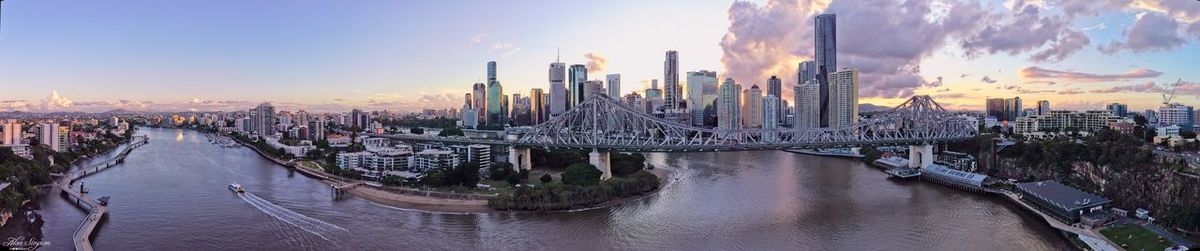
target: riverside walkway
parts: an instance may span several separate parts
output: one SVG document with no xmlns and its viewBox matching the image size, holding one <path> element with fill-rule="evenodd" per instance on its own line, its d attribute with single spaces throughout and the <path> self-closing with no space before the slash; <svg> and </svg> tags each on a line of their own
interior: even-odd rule
<svg viewBox="0 0 1200 251">
<path fill-rule="evenodd" d="M 72 188 L 74 181 L 87 176 L 117 165 L 123 161 L 133 149 L 144 145 L 148 143 L 148 137 L 144 136 L 134 137 L 132 142 L 116 156 L 102 163 L 98 163 L 91 167 L 71 171 L 62 176 L 65 177 L 57 182 L 60 189 L 76 201 L 76 205 L 87 204 L 89 212 L 81 224 L 75 231 L 73 235 L 73 239 L 75 250 L 84 250 L 89 251 L 93 250 L 90 241 L 90 237 L 95 230 L 101 220 L 108 211 L 106 206 L 99 201 L 83 193 Z"/>
<path fill-rule="evenodd" d="M 1055 218 L 1045 214 L 1035 207 L 1022 200 L 1018 194 L 1006 191 L 1000 191 L 1002 195 L 1026 209 L 1037 214 L 1053 228 L 1072 233 L 1078 235 L 1079 239 L 1085 242 L 1092 250 L 1111 251 L 1115 251 L 1120 250 L 1116 244 L 1111 242 L 1107 238 L 1095 231 L 1089 229 L 1085 229 L 1063 223 Z"/>
</svg>

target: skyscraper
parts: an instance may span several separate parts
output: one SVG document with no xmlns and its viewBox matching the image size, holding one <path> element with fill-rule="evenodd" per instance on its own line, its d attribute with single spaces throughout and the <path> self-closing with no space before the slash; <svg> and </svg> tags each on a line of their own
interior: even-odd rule
<svg viewBox="0 0 1200 251">
<path fill-rule="evenodd" d="M 1003 121 L 1004 119 L 1005 100 L 1002 98 L 988 98 L 986 101 L 986 116 L 992 117 L 999 121 Z"/>
<path fill-rule="evenodd" d="M 620 74 L 610 74 L 606 76 L 607 92 L 608 97 L 615 100 L 619 100 L 621 96 L 620 95 L 620 90 L 621 78 Z"/>
<path fill-rule="evenodd" d="M 585 92 L 587 88 L 586 83 L 588 81 L 587 74 L 587 67 L 581 64 L 575 64 L 570 66 L 568 73 L 569 74 L 570 88 L 570 107 L 574 107 L 586 99 Z"/>
<path fill-rule="evenodd" d="M 528 97 L 530 100 L 529 104 L 530 108 L 530 124 L 535 125 L 539 124 L 545 121 L 546 117 L 545 108 L 544 110 L 545 103 L 543 89 L 539 88 L 533 88 L 530 92 L 530 96 Z"/>
<path fill-rule="evenodd" d="M 762 124 L 762 128 L 766 130 L 774 130 L 779 128 L 779 120 L 777 119 L 782 112 L 779 108 L 783 107 L 780 105 L 781 101 L 779 97 L 773 94 L 767 94 L 762 101 L 763 112 L 761 117 L 763 118 Z M 777 133 L 768 131 L 761 136 L 764 141 L 769 142 L 774 142 L 778 140 L 778 136 Z"/>
<path fill-rule="evenodd" d="M 487 110 L 487 116 L 484 122 L 485 124 L 490 125 L 501 126 L 505 124 L 504 118 L 507 111 L 504 106 L 504 102 L 507 98 L 499 81 L 489 81 L 486 97 L 487 99 L 486 112 Z"/>
<path fill-rule="evenodd" d="M 489 82 L 491 81 L 495 81 L 498 79 L 497 76 L 497 65 L 495 61 L 489 61 L 487 64 L 487 77 Z"/>
<path fill-rule="evenodd" d="M 473 86 L 473 94 L 472 96 L 474 104 L 472 106 L 476 112 L 476 121 L 486 121 L 487 99 L 486 100 L 487 90 L 487 85 L 483 83 L 475 83 Z"/>
<path fill-rule="evenodd" d="M 778 98 L 778 97 L 782 97 L 782 81 L 776 76 L 771 76 L 767 82 L 767 87 L 768 89 L 766 95 L 773 95 Z M 780 112 L 776 112 L 775 120 L 777 124 L 782 123 L 784 113 Z M 778 111 L 782 111 L 781 103 L 776 101 L 776 105 L 775 109 Z"/>
<path fill-rule="evenodd" d="M 589 80 L 584 82 L 584 101 L 593 96 L 598 95 L 605 94 L 604 89 L 604 82 L 600 80 Z"/>
<path fill-rule="evenodd" d="M 691 117 L 691 122 L 693 126 L 716 126 L 715 116 L 715 108 L 713 102 L 716 100 L 718 84 L 717 75 L 715 71 L 700 70 L 702 71 L 686 72 L 687 94 L 687 102 Z M 715 118 L 710 122 L 709 117 Z"/>
<path fill-rule="evenodd" d="M 1106 109 L 1112 113 L 1113 115 L 1123 117 L 1128 117 L 1128 107 L 1126 104 L 1118 103 L 1113 103 L 1106 105 Z"/>
<path fill-rule="evenodd" d="M 763 120 L 763 111 L 762 104 L 763 106 L 762 96 L 763 98 L 762 90 L 756 85 L 752 85 L 752 87 L 743 91 L 741 114 L 742 123 L 745 128 L 761 128 Z"/>
<path fill-rule="evenodd" d="M 251 120 L 252 132 L 256 133 L 261 136 L 275 136 L 275 125 L 276 121 L 275 112 L 275 108 L 269 103 L 265 102 L 252 109 L 251 114 L 250 112 Z M 361 129 L 366 127 L 360 127 Z"/>
<path fill-rule="evenodd" d="M 728 78 L 719 86 L 717 102 L 718 120 L 718 128 L 729 130 L 741 128 L 741 116 L 740 112 L 741 96 L 741 87 L 735 83 L 734 79 Z"/>
<path fill-rule="evenodd" d="M 670 50 L 665 53 L 664 68 L 664 99 L 665 103 L 664 106 L 668 109 L 672 109 L 677 108 L 682 98 L 680 94 L 680 89 L 678 81 L 678 51 Z"/>
<path fill-rule="evenodd" d="M 1015 122 L 1017 117 L 1021 117 L 1021 112 L 1023 109 L 1022 101 L 1018 96 L 1013 98 L 1004 100 L 1004 104 L 1003 117 L 1002 121 L 1006 121 Z"/>
<path fill-rule="evenodd" d="M 836 14 L 820 14 L 815 17 L 815 32 L 814 36 L 815 44 L 815 55 L 817 71 L 816 79 L 819 86 L 821 109 L 822 114 L 820 123 L 821 127 L 829 127 L 831 122 L 827 119 L 831 117 L 828 114 L 830 103 L 830 74 L 837 70 L 836 49 Z"/>
<path fill-rule="evenodd" d="M 797 71 L 797 85 L 805 84 L 808 80 L 815 80 L 817 72 L 816 63 L 815 61 L 804 61 L 799 63 Z"/>
<path fill-rule="evenodd" d="M 62 130 L 66 129 L 56 123 L 46 123 L 40 125 L 39 135 L 40 143 L 48 147 L 51 151 L 60 152 L 66 150 L 66 146 L 64 134 L 69 134 L 69 130 Z"/>
<path fill-rule="evenodd" d="M 819 87 L 814 78 L 810 79 L 794 87 L 794 98 L 795 110 L 793 119 L 796 121 L 792 124 L 794 128 L 818 128 L 820 125 Z"/>
<path fill-rule="evenodd" d="M 551 116 L 557 116 L 568 110 L 570 105 L 570 96 L 568 93 L 565 82 L 565 78 L 566 64 L 557 61 L 549 65 L 549 78 L 550 90 L 548 103 L 550 108 L 548 115 Z"/>
<path fill-rule="evenodd" d="M 858 99 L 857 94 L 859 79 L 859 75 L 858 70 L 848 69 L 829 74 L 829 96 L 828 127 L 835 127 L 848 126 L 857 122 L 858 116 Z"/>
<path fill-rule="evenodd" d="M 646 95 L 645 98 L 645 102 L 648 107 L 646 113 L 652 113 L 657 110 L 663 105 L 663 92 L 658 86 L 658 81 L 655 79 L 651 81 L 651 87 L 645 90 Z"/>
<path fill-rule="evenodd" d="M 1049 115 L 1051 108 L 1050 109 L 1050 104 L 1048 100 L 1042 100 L 1037 102 L 1037 110 L 1036 114 L 1039 115 Z"/>
</svg>

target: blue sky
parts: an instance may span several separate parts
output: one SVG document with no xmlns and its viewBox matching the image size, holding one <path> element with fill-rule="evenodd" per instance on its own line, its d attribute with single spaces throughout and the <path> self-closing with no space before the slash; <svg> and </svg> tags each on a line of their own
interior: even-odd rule
<svg viewBox="0 0 1200 251">
<path fill-rule="evenodd" d="M 1107 101 L 1125 101 L 1142 110 L 1156 105 L 1161 99 L 1150 89 L 1095 94 L 1090 91 L 1153 82 L 1159 87 L 1180 78 L 1193 83 L 1200 80 L 1200 71 L 1195 71 L 1200 27 L 1194 36 L 1187 28 L 1200 20 L 1200 7 L 1186 5 L 1157 8 L 1155 0 L 1136 0 L 1098 9 L 1094 15 L 1075 15 L 1060 32 L 1081 31 L 1091 42 L 1060 60 L 1050 62 L 1030 60 L 1032 54 L 1054 48 L 1065 36 L 1033 43 L 1036 47 L 1013 49 L 997 38 L 979 40 L 984 45 L 967 48 L 960 43 L 984 34 L 984 26 L 959 27 L 962 34 L 941 34 L 941 45 L 921 45 L 908 52 L 895 38 L 926 35 L 897 32 L 884 34 L 846 35 L 855 24 L 887 23 L 900 17 L 856 18 L 862 4 L 883 5 L 872 1 L 755 1 L 748 4 L 721 1 L 235 1 L 92 1 L 6 0 L 0 24 L 0 110 L 201 109 L 241 109 L 258 102 L 271 101 L 291 107 L 333 111 L 353 107 L 400 110 L 456 107 L 472 84 L 484 78 L 486 61 L 499 61 L 499 76 L 508 93 L 527 93 L 530 88 L 547 88 L 547 66 L 560 50 L 563 62 L 587 64 L 587 52 L 607 58 L 603 73 L 621 73 L 624 93 L 643 88 L 643 80 L 662 78 L 663 52 L 678 49 L 682 71 L 713 69 L 744 84 L 763 83 L 766 75 L 788 75 L 787 65 L 812 56 L 803 34 L 810 33 L 809 15 L 824 11 L 838 13 L 841 39 L 865 38 L 839 42 L 848 54 L 845 66 L 918 64 L 920 71 L 866 72 L 862 90 L 864 103 L 892 104 L 911 94 L 939 95 L 949 105 L 969 110 L 982 105 L 981 97 L 1021 96 L 1028 100 L 1047 99 L 1071 108 L 1085 109 Z M 1125 33 L 1138 19 L 1138 13 L 1158 13 L 1179 25 L 1177 35 L 1185 42 L 1149 49 L 1121 49 L 1105 54 L 1099 46 L 1128 39 Z M 1119 74 L 1141 68 L 1162 73 L 1156 76 L 1102 81 L 1030 78 L 1019 73 L 1022 68 L 1036 68 L 1087 74 Z M 977 5 L 1001 24 L 1015 19 L 1012 3 L 909 0 L 938 11 L 946 6 Z M 1049 0 L 1027 3 L 1039 7 L 1041 16 L 1062 18 L 1072 0 Z M 1178 99 L 1194 103 L 1200 88 Z M 927 20 L 939 30 L 950 30 L 950 25 Z M 902 60 L 888 60 L 894 52 L 908 56 Z M 1027 83 L 1054 80 L 1054 85 Z M 964 55 L 969 48 L 977 50 L 973 56 Z M 980 82 L 985 75 L 997 83 Z M 942 76 L 941 86 L 930 83 Z M 745 42 L 730 42 L 731 35 Z M 743 56 L 752 62 L 731 59 Z"/>
</svg>

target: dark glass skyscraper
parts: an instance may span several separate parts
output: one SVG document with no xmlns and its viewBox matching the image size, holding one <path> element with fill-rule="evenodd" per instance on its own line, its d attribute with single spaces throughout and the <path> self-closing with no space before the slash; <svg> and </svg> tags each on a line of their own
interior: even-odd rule
<svg viewBox="0 0 1200 251">
<path fill-rule="evenodd" d="M 767 95 L 773 95 L 776 97 L 782 97 L 782 81 L 776 76 L 771 76 L 767 82 Z M 776 123 L 778 124 L 782 124 L 784 119 L 784 113 L 779 111 L 783 111 L 781 102 L 774 102 L 775 107 Z M 766 109 L 764 107 L 764 112 Z"/>
<path fill-rule="evenodd" d="M 669 109 L 677 108 L 682 100 L 678 77 L 679 77 L 678 64 L 678 55 L 677 51 L 671 50 L 665 53 L 664 68 L 664 96 L 665 102 L 664 106 Z"/>
<path fill-rule="evenodd" d="M 587 79 L 587 69 L 585 65 L 579 64 L 574 64 L 569 67 L 568 74 L 570 97 L 571 102 L 569 107 L 574 107 L 585 100 L 587 96 L 586 88 L 590 88 L 586 85 Z"/>
<path fill-rule="evenodd" d="M 495 61 L 489 61 L 487 64 L 487 72 L 488 82 L 497 80 L 497 65 Z"/>
<path fill-rule="evenodd" d="M 837 71 L 836 48 L 836 14 L 822 14 L 815 17 L 815 54 L 817 66 L 817 74 L 816 78 L 819 85 L 820 105 L 820 127 L 829 127 L 828 115 L 830 99 L 829 86 L 829 74 Z"/>
</svg>

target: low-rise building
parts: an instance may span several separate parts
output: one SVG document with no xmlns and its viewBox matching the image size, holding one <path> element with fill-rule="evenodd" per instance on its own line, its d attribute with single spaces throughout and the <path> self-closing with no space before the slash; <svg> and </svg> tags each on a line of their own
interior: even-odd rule
<svg viewBox="0 0 1200 251">
<path fill-rule="evenodd" d="M 950 151 L 944 151 L 936 155 L 936 163 L 942 164 L 953 168 L 957 170 L 972 172 L 976 170 L 978 161 L 974 156 L 969 154 Z"/>
<path fill-rule="evenodd" d="M 457 167 L 460 161 L 459 157 L 450 150 L 440 149 L 427 149 L 416 153 L 414 164 L 414 171 L 423 172 L 442 167 Z"/>
<path fill-rule="evenodd" d="M 1028 134 L 1040 132 L 1047 133 L 1060 133 L 1070 131 L 1093 132 L 1109 127 L 1110 124 L 1127 120 L 1126 118 L 1113 115 L 1108 111 L 1089 111 L 1085 112 L 1069 111 L 1051 111 L 1047 114 L 1034 116 L 1020 117 L 1015 120 L 1013 132 L 1019 134 Z"/>
<path fill-rule="evenodd" d="M 1017 192 L 1021 194 L 1022 200 L 1029 202 L 1040 209 L 1043 212 L 1066 223 L 1071 224 L 1079 222 L 1084 215 L 1095 212 L 1101 212 L 1105 206 L 1111 202 L 1109 199 L 1082 191 L 1062 184 L 1052 180 L 1034 182 L 1020 183 L 1016 185 Z"/>
</svg>

